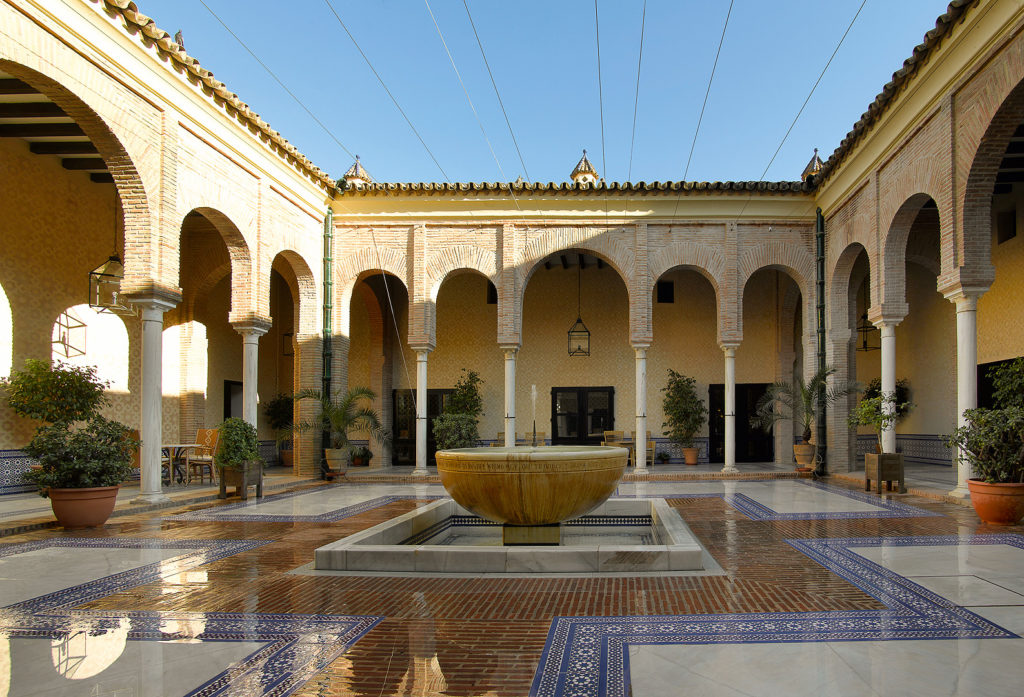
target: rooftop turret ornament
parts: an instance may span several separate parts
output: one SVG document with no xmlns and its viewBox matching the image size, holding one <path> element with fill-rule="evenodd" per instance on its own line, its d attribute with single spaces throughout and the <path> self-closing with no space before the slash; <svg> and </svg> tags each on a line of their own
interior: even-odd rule
<svg viewBox="0 0 1024 697">
<path fill-rule="evenodd" d="M 818 155 L 818 149 L 814 148 L 814 154 L 806 166 L 801 174 L 801 180 L 806 182 L 810 176 L 818 174 L 824 168 L 824 163 Z"/>
<path fill-rule="evenodd" d="M 595 185 L 598 181 L 598 175 L 596 170 L 587 157 L 587 152 L 584 148 L 582 157 L 571 174 L 571 178 L 575 184 L 588 184 Z"/>
<path fill-rule="evenodd" d="M 344 174 L 343 178 L 348 188 L 358 188 L 373 183 L 373 179 L 361 164 L 358 154 L 356 160 L 349 170 Z"/>
</svg>

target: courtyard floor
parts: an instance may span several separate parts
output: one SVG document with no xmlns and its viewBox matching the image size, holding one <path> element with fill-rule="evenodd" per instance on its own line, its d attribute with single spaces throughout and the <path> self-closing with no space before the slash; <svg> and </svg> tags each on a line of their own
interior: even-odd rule
<svg viewBox="0 0 1024 697">
<path fill-rule="evenodd" d="M 434 477 L 413 481 L 406 471 L 353 473 L 349 479 L 327 484 L 271 472 L 264 499 L 216 501 L 211 487 L 172 488 L 173 506 L 137 512 L 126 502 L 101 530 L 70 531 L 48 526 L 47 500 L 19 495 L 0 497 L 0 695 L 303 695 L 493 695 L 498 696 L 645 695 L 1021 695 L 1024 667 L 1024 528 L 982 526 L 970 507 L 923 496 L 931 488 L 940 493 L 951 470 L 910 473 L 908 494 L 866 493 L 856 477 L 814 482 L 769 465 L 743 465 L 741 479 L 717 479 L 716 468 L 656 467 L 649 479 L 623 481 L 615 496 L 633 498 L 664 497 L 707 549 L 705 571 L 644 575 L 375 575 L 311 570 L 314 549 L 414 509 L 444 495 Z"/>
</svg>

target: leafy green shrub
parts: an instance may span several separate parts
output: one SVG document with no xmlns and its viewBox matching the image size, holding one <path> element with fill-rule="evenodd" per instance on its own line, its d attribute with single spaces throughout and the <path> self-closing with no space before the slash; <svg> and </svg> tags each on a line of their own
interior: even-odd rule
<svg viewBox="0 0 1024 697">
<path fill-rule="evenodd" d="M 24 452 L 36 459 L 41 468 L 27 471 L 23 478 L 39 486 L 41 495 L 45 497 L 48 488 L 82 488 L 116 486 L 133 472 L 132 461 L 133 452 L 140 446 L 127 427 L 117 422 L 95 415 L 81 429 L 71 430 L 67 424 L 59 423 L 40 427 Z"/>
<path fill-rule="evenodd" d="M 993 400 L 997 408 L 1024 407 L 1024 357 L 1019 357 L 1012 361 L 990 368 L 987 375 L 993 382 Z"/>
<path fill-rule="evenodd" d="M 899 378 L 895 384 L 895 390 L 893 399 L 895 408 L 896 420 L 897 422 L 906 416 L 914 405 L 910 401 L 910 385 L 908 380 L 904 378 Z M 880 398 L 883 394 L 881 387 L 881 377 L 876 377 L 869 381 L 863 392 L 863 398 L 867 399 Z"/>
<path fill-rule="evenodd" d="M 663 405 L 663 412 L 667 420 L 662 425 L 666 435 L 673 441 L 685 447 L 693 447 L 693 438 L 703 425 L 707 417 L 708 411 L 704 402 L 698 395 L 696 389 L 696 379 L 682 375 L 669 368 L 668 384 L 661 390 L 664 394 Z"/>
<path fill-rule="evenodd" d="M 954 433 L 944 438 L 947 446 L 958 448 L 971 465 L 974 475 L 988 483 L 1024 483 L 1024 407 L 1012 407 L 1004 409 L 972 409 L 965 411 L 966 425 L 957 429 Z"/>
<path fill-rule="evenodd" d="M 215 464 L 219 467 L 229 467 L 237 469 L 241 469 L 247 461 L 259 459 L 258 452 L 258 445 L 256 429 L 242 418 L 232 417 L 227 419 L 218 426 L 219 434 L 218 449 L 214 458 Z"/>
<path fill-rule="evenodd" d="M 97 378 L 95 366 L 78 367 L 58 362 L 52 366 L 47 362 L 34 359 L 27 359 L 23 370 L 14 372 L 10 378 L 0 379 L 0 383 L 6 388 L 8 405 L 18 415 L 42 421 L 49 424 L 68 424 L 89 419 L 99 411 L 107 402 L 104 391 L 109 384 Z"/>
<path fill-rule="evenodd" d="M 483 403 L 480 388 L 483 382 L 477 372 L 463 368 L 462 375 L 455 385 L 454 391 L 445 400 L 444 413 L 451 414 L 467 414 L 476 419 L 483 413 Z"/>
<path fill-rule="evenodd" d="M 914 405 L 907 401 L 899 402 L 898 393 L 882 393 L 869 397 L 865 391 L 865 396 L 861 398 L 854 410 L 849 414 L 848 423 L 852 430 L 860 426 L 871 426 L 875 432 L 879 449 L 882 453 L 882 432 L 898 423 L 904 415 L 908 413 Z M 883 406 L 886 399 L 893 400 L 896 406 L 894 412 L 890 414 L 883 411 Z"/>
<path fill-rule="evenodd" d="M 479 438 L 476 418 L 469 414 L 457 413 L 444 413 L 435 418 L 433 422 L 433 431 L 438 449 L 462 448 L 475 446 Z"/>
<path fill-rule="evenodd" d="M 366 446 L 360 446 L 352 449 L 351 454 L 351 459 L 359 458 L 363 460 L 364 464 L 368 464 L 371 459 L 372 459 L 373 455 L 372 451 Z"/>
</svg>

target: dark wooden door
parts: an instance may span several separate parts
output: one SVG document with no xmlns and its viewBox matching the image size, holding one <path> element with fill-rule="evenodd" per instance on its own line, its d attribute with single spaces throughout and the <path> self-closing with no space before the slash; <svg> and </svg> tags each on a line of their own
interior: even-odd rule
<svg viewBox="0 0 1024 697">
<path fill-rule="evenodd" d="M 736 462 L 772 462 L 774 458 L 774 436 L 750 425 L 750 420 L 754 413 L 757 402 L 770 385 L 766 383 L 745 383 L 736 385 Z M 724 463 L 724 384 L 710 384 L 709 392 L 709 461 L 713 463 Z"/>
<path fill-rule="evenodd" d="M 614 387 L 556 387 L 551 389 L 551 424 L 552 444 L 572 444 L 599 445 L 602 440 L 604 430 L 614 430 Z"/>
</svg>

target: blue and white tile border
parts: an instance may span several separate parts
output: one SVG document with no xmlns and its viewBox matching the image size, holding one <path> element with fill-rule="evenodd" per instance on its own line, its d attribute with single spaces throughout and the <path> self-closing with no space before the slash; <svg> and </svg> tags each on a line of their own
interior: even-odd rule
<svg viewBox="0 0 1024 697">
<path fill-rule="evenodd" d="M 406 500 L 436 500 L 444 496 L 388 495 L 353 504 L 319 514 L 304 515 L 300 514 L 280 515 L 265 515 L 236 512 L 259 505 L 263 502 L 257 500 L 241 502 L 173 515 L 164 518 L 167 520 L 208 521 L 252 522 L 333 522 L 366 512 L 397 501 Z M 294 497 L 312 494 L 319 494 L 328 489 L 352 485 L 339 484 L 327 487 L 321 487 L 311 491 L 301 491 L 274 495 L 275 502 Z"/>
<path fill-rule="evenodd" d="M 0 450 L 0 495 L 36 491 L 36 486 L 23 479 L 23 474 L 29 470 L 35 461 L 21 450 L 16 449 L 12 450 Z"/>
<path fill-rule="evenodd" d="M 1024 538 L 1018 535 L 1000 534 L 962 538 L 954 536 L 788 540 L 790 544 L 886 605 L 886 609 L 837 612 L 785 613 L 757 613 L 710 615 L 615 617 L 563 617 L 554 619 L 530 693 L 531 697 L 582 697 L 586 696 L 625 697 L 630 693 L 628 645 L 645 644 L 763 643 L 917 639 L 1020 638 L 1016 635 L 851 551 L 856 548 L 885 545 L 914 546 L 1004 544 L 1024 549 Z"/>
<path fill-rule="evenodd" d="M 382 620 L 382 616 L 162 612 L 69 610 L 73 607 L 269 543 L 264 540 L 176 540 L 129 538 L 53 538 L 45 540 L 0 546 L 0 558 L 44 549 L 77 548 L 148 548 L 183 549 L 181 555 L 50 593 L 0 609 L 0 628 L 8 637 L 49 639 L 80 630 L 84 624 L 97 631 L 118 626 L 125 617 L 130 621 L 128 641 L 164 641 L 182 639 L 223 642 L 227 641 L 264 643 L 260 648 L 190 692 L 187 697 L 214 697 L 231 693 L 231 685 L 243 680 L 248 694 L 257 697 L 277 697 L 291 693 L 351 647 L 360 638 Z M 168 626 L 196 626 L 200 621 L 203 629 L 194 636 Z"/>
</svg>

